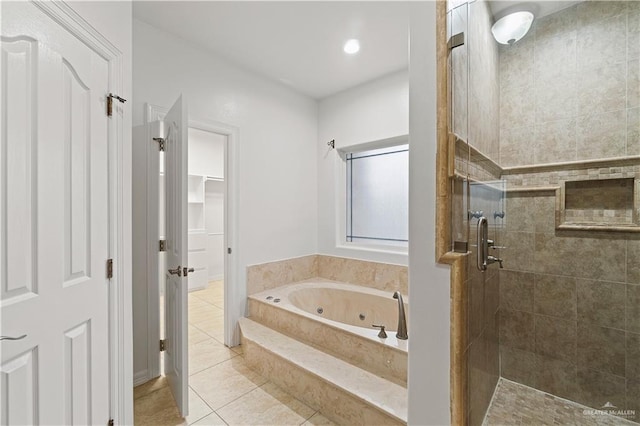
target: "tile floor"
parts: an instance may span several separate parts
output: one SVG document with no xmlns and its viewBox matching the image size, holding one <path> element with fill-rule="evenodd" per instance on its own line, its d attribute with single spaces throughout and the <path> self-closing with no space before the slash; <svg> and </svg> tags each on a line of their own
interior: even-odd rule
<svg viewBox="0 0 640 426">
<path fill-rule="evenodd" d="M 231 349 L 223 345 L 224 286 L 222 281 L 212 281 L 206 289 L 189 293 L 189 397 L 190 415 L 186 418 L 181 418 L 176 407 L 165 378 L 161 377 L 134 388 L 134 421 L 137 426 L 186 425 L 333 425 L 333 423 L 316 411 L 290 395 L 252 370 L 245 364 L 241 347 Z"/>
<path fill-rule="evenodd" d="M 522 425 L 548 425 L 619 426 L 626 425 L 633 426 L 638 424 L 606 414 L 596 415 L 591 414 L 591 409 L 577 403 L 563 399 L 505 379 L 500 379 L 483 424 L 483 426 Z"/>
</svg>

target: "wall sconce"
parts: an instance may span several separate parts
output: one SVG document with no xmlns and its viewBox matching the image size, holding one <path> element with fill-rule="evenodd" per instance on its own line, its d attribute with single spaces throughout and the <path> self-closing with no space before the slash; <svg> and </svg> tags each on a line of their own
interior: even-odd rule
<svg viewBox="0 0 640 426">
<path fill-rule="evenodd" d="M 498 43 L 506 45 L 511 45 L 523 38 L 529 30 L 532 24 L 534 17 L 533 13 L 526 11 L 521 11 L 509 14 L 496 21 L 491 29 L 493 36 Z"/>
</svg>

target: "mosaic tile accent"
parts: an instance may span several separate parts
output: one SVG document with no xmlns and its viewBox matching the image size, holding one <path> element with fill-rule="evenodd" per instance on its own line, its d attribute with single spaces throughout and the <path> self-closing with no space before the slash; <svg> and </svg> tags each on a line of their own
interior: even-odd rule
<svg viewBox="0 0 640 426">
<path fill-rule="evenodd" d="M 458 173 L 465 176 L 469 176 L 472 180 L 481 181 L 491 181 L 499 179 L 502 173 L 502 168 L 489 157 L 471 145 L 459 138 L 456 138 L 456 151 L 455 166 Z"/>
<path fill-rule="evenodd" d="M 587 407 L 505 379 L 500 379 L 483 423 L 484 426 L 512 425 L 545 425 L 620 426 L 624 425 L 637 426 L 635 422 L 605 413 L 606 409 L 599 411 L 594 410 Z M 635 418 L 635 414 L 628 414 L 629 418 Z"/>
</svg>

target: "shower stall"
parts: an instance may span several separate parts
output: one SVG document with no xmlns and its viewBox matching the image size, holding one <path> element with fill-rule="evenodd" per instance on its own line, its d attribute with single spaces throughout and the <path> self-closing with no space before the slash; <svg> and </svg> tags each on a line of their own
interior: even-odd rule
<svg viewBox="0 0 640 426">
<path fill-rule="evenodd" d="M 465 352 L 466 364 L 466 420 L 470 425 L 530 422 L 606 423 L 640 422 L 640 1 L 529 2 L 524 3 L 477 0 L 472 2 L 448 1 L 447 12 L 449 103 L 449 174 L 452 197 L 451 251 L 468 253 L 466 283 L 467 325 Z M 530 30 L 521 40 L 504 45 L 497 43 L 490 28 L 505 13 L 526 9 L 536 16 Z M 565 409 L 551 409 L 556 402 Z M 549 395 L 541 400 L 539 391 Z"/>
</svg>

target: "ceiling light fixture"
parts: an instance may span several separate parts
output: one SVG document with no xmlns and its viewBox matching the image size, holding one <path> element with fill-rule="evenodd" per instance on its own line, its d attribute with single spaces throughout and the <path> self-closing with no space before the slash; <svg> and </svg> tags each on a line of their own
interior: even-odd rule
<svg viewBox="0 0 640 426">
<path fill-rule="evenodd" d="M 526 11 L 521 11 L 509 14 L 501 18 L 491 28 L 492 33 L 496 41 L 501 44 L 511 45 L 523 38 L 529 30 L 532 24 L 534 17 L 533 13 Z"/>
<path fill-rule="evenodd" d="M 357 53 L 360 49 L 360 44 L 358 40 L 356 39 L 349 39 L 344 45 L 343 49 L 345 53 L 349 54 L 353 54 Z"/>
</svg>

